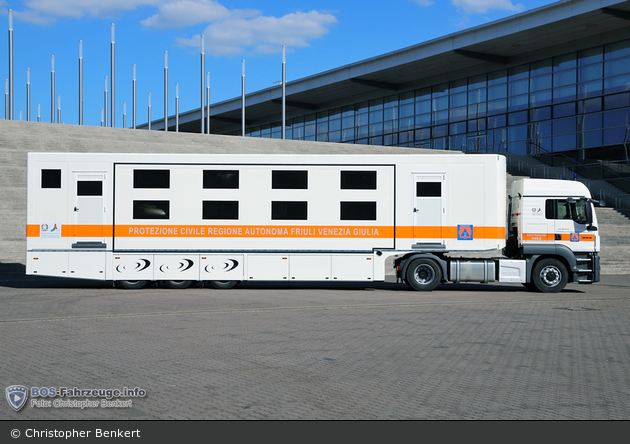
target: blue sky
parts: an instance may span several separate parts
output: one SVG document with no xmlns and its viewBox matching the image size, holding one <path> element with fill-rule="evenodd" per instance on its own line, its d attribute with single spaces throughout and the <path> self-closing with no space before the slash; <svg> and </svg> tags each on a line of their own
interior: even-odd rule
<svg viewBox="0 0 630 444">
<path fill-rule="evenodd" d="M 104 102 L 105 77 L 110 75 L 111 22 L 115 24 L 116 109 L 115 126 L 122 127 L 123 102 L 127 101 L 127 126 L 131 126 L 132 80 L 132 65 L 136 63 L 138 124 L 147 121 L 148 92 L 151 92 L 152 120 L 164 116 L 164 51 L 168 51 L 169 97 L 169 115 L 175 114 L 175 84 L 179 83 L 180 112 L 200 107 L 200 35 L 204 35 L 206 71 L 210 71 L 211 105 L 241 95 L 241 60 L 246 60 L 246 89 L 248 93 L 271 87 L 281 79 L 282 45 L 287 46 L 287 82 L 393 51 L 438 37 L 552 3 L 544 0 L 449 0 L 331 1 L 276 0 L 272 2 L 242 0 L 0 0 L 1 34 L 6 42 L 0 45 L 0 80 L 9 78 L 8 45 L 8 9 L 13 9 L 14 65 L 14 118 L 26 120 L 26 75 L 30 67 L 31 95 L 31 120 L 37 119 L 37 103 L 41 104 L 41 121 L 50 122 L 51 104 L 51 56 L 55 55 L 55 95 L 61 96 L 62 123 L 78 124 L 78 74 L 79 40 L 83 41 L 84 87 L 84 124 L 99 126 Z"/>
</svg>

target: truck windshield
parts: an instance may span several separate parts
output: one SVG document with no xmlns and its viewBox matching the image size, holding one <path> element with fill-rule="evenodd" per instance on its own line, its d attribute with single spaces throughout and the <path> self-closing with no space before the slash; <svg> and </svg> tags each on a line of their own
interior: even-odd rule
<svg viewBox="0 0 630 444">
<path fill-rule="evenodd" d="M 546 219 L 567 220 L 572 220 L 580 224 L 587 224 L 586 207 L 589 204 L 587 200 L 583 199 L 577 200 L 570 200 L 548 199 L 546 202 Z"/>
</svg>

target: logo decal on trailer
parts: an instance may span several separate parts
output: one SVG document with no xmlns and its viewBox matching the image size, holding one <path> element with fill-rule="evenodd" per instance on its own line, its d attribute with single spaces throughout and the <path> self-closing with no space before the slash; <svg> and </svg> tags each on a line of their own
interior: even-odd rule
<svg viewBox="0 0 630 444">
<path fill-rule="evenodd" d="M 228 272 L 238 267 L 239 263 L 238 261 L 231 259 L 229 259 L 220 264 L 212 265 L 208 265 L 204 268 L 207 272 L 211 272 L 212 270 L 217 271 L 224 272 Z"/>
<path fill-rule="evenodd" d="M 457 229 L 457 239 L 460 240 L 473 240 L 473 226 L 471 225 L 458 225 Z"/>
<path fill-rule="evenodd" d="M 184 259 L 180 261 L 175 263 L 162 264 L 159 268 L 161 272 L 165 273 L 168 271 L 175 271 L 184 272 L 190 269 L 194 264 L 193 260 L 188 259 Z"/>
<path fill-rule="evenodd" d="M 570 242 L 579 242 L 579 234 L 577 233 L 574 233 L 570 234 Z"/>
<path fill-rule="evenodd" d="M 141 259 L 131 264 L 120 264 L 116 267 L 116 271 L 120 273 L 127 271 L 133 271 L 140 272 L 146 269 L 150 266 L 151 262 L 145 259 Z"/>
</svg>

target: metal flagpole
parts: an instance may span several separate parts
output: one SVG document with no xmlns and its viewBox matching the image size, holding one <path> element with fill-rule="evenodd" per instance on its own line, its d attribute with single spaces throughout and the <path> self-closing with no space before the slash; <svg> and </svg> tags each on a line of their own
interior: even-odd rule
<svg viewBox="0 0 630 444">
<path fill-rule="evenodd" d="M 79 42 L 79 125 L 83 125 L 83 53 L 83 43 L 81 39 Z"/>
<path fill-rule="evenodd" d="M 175 121 L 175 131 L 179 133 L 179 87 L 177 82 L 176 84 L 176 88 L 175 109 L 175 116 L 176 114 Z"/>
<path fill-rule="evenodd" d="M 126 101 L 123 101 L 123 128 L 126 128 Z"/>
<path fill-rule="evenodd" d="M 281 138 L 285 140 L 286 134 L 286 48 L 284 44 L 282 47 L 283 52 L 282 65 L 282 133 Z"/>
<path fill-rule="evenodd" d="M 9 80 L 5 78 L 5 120 L 9 120 L 9 88 L 8 84 Z"/>
<path fill-rule="evenodd" d="M 115 37 L 114 39 L 115 31 L 115 27 L 114 23 L 111 23 L 111 127 L 115 127 Z"/>
<path fill-rule="evenodd" d="M 8 33 L 9 41 L 9 89 L 9 101 L 8 105 L 9 115 L 9 120 L 13 120 L 14 116 L 14 85 L 13 72 L 14 68 L 13 63 L 13 20 L 12 9 L 8 9 L 9 27 Z"/>
<path fill-rule="evenodd" d="M 242 131 L 242 135 L 244 138 L 245 134 L 245 60 L 242 60 L 242 114 L 242 123 L 241 127 Z"/>
<path fill-rule="evenodd" d="M 51 123 L 55 123 L 55 80 L 54 59 L 54 55 L 52 55 L 51 58 Z"/>
<path fill-rule="evenodd" d="M 211 133 L 210 128 L 210 74 L 211 73 L 207 72 L 206 96 L 206 121 L 207 133 L 209 134 Z"/>
<path fill-rule="evenodd" d="M 107 127 L 108 125 L 108 76 L 105 76 L 105 80 L 104 101 L 104 126 Z"/>
<path fill-rule="evenodd" d="M 136 129 L 136 66 L 137 65 L 133 64 L 133 72 L 132 93 L 133 97 L 132 110 L 132 123 L 133 129 Z"/>
<path fill-rule="evenodd" d="M 57 117 L 57 123 L 60 124 L 61 124 L 61 102 L 60 95 L 57 96 L 58 100 Z"/>
<path fill-rule="evenodd" d="M 26 121 L 30 121 L 30 68 L 27 68 L 27 82 L 26 87 L 27 85 L 26 96 L 26 102 L 27 100 L 26 107 Z"/>
<path fill-rule="evenodd" d="M 201 134 L 205 134 L 204 127 L 204 86 L 205 64 L 204 39 L 204 35 L 201 35 L 201 102 L 200 111 L 201 119 L 200 117 L 201 127 Z"/>
<path fill-rule="evenodd" d="M 168 51 L 164 51 L 164 131 L 167 132 L 168 130 Z"/>
<path fill-rule="evenodd" d="M 148 130 L 151 130 L 151 94 L 149 91 L 148 96 Z"/>
</svg>

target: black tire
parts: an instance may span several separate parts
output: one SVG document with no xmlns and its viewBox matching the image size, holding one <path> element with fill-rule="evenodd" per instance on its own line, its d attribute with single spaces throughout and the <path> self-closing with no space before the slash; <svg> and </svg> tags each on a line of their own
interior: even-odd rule
<svg viewBox="0 0 630 444">
<path fill-rule="evenodd" d="M 116 286 L 121 288 L 128 289 L 140 289 L 144 287 L 147 283 L 147 281 L 141 280 L 136 281 L 126 280 L 122 280 L 120 281 L 116 281 Z"/>
<path fill-rule="evenodd" d="M 235 280 L 221 281 L 214 280 L 212 281 L 208 281 L 208 284 L 212 287 L 216 289 L 229 289 L 233 288 L 237 285 L 238 285 L 240 281 Z"/>
<path fill-rule="evenodd" d="M 568 272 L 564 264 L 556 259 L 548 258 L 537 261 L 533 268 L 531 280 L 536 289 L 544 293 L 554 293 L 559 292 L 565 287 L 568 282 Z"/>
<path fill-rule="evenodd" d="M 439 285 L 442 279 L 442 272 L 439 264 L 433 260 L 425 258 L 419 258 L 411 261 L 406 272 L 406 281 L 413 289 L 420 291 L 432 291 Z"/>
<path fill-rule="evenodd" d="M 193 282 L 193 281 L 188 280 L 184 280 L 178 281 L 170 280 L 172 281 L 164 281 L 165 285 L 170 288 L 173 289 L 185 289 L 191 286 Z"/>
</svg>

